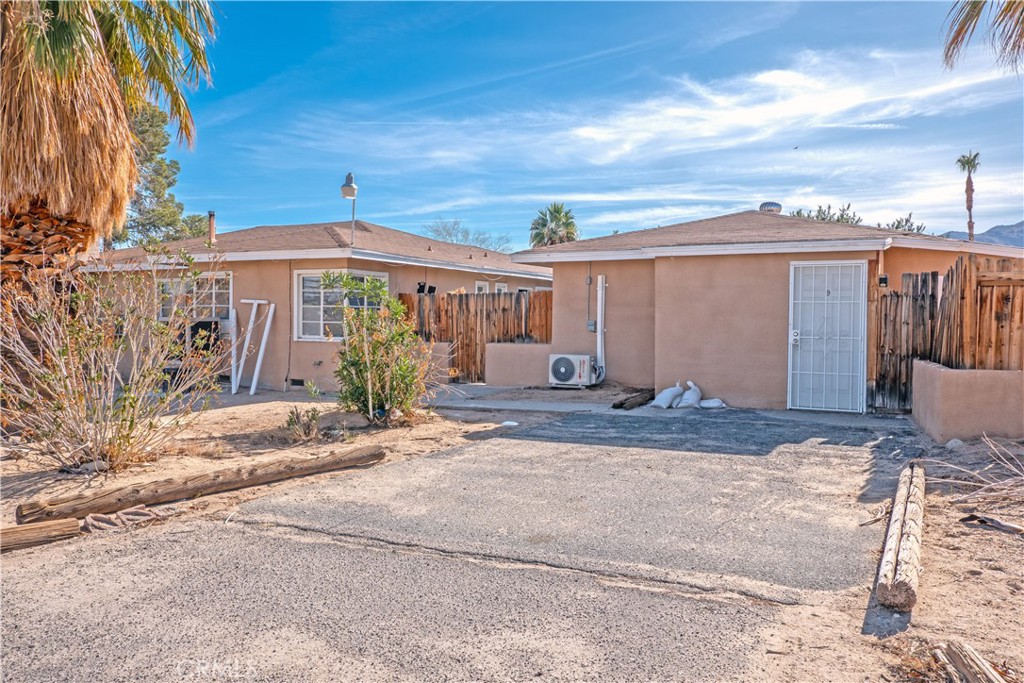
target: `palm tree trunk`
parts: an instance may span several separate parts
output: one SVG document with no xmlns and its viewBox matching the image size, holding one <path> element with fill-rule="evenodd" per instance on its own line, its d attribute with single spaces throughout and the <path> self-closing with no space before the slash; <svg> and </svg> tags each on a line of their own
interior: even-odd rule
<svg viewBox="0 0 1024 683">
<path fill-rule="evenodd" d="M 974 242 L 973 200 L 974 188 L 971 173 L 968 172 L 965 189 L 966 199 L 966 206 L 968 214 L 968 240 Z"/>
<path fill-rule="evenodd" d="M 23 280 L 23 272 L 44 268 L 63 269 L 91 247 L 96 237 L 96 231 L 90 226 L 80 222 L 72 217 L 61 217 L 52 215 L 44 202 L 38 200 L 31 202 L 27 211 L 10 214 L 4 211 L 0 218 L 0 282 L 16 285 Z"/>
</svg>

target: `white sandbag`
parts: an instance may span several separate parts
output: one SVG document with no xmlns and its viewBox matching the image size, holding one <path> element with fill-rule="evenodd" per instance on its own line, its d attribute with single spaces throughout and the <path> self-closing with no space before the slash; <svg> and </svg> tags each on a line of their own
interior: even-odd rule
<svg viewBox="0 0 1024 683">
<path fill-rule="evenodd" d="M 677 405 L 678 408 L 685 408 L 698 407 L 701 400 L 702 394 L 698 386 L 691 381 L 687 381 L 687 385 L 689 388 L 684 393 Z"/>
<path fill-rule="evenodd" d="M 680 407 L 680 402 L 682 401 L 685 391 L 680 388 L 681 393 L 674 399 L 670 407 L 674 409 Z"/>
<path fill-rule="evenodd" d="M 699 407 L 703 409 L 725 408 L 726 404 L 720 399 L 715 398 L 713 399 L 707 399 L 699 401 Z"/>
<path fill-rule="evenodd" d="M 676 386 L 665 389 L 657 395 L 650 405 L 659 408 L 667 409 L 671 407 L 676 399 L 682 395 L 684 391 L 677 382 Z"/>
</svg>

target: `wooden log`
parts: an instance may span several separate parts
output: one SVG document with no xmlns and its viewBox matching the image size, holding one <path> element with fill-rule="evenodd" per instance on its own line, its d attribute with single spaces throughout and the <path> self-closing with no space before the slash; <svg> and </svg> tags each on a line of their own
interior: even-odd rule
<svg viewBox="0 0 1024 683">
<path fill-rule="evenodd" d="M 78 536 L 80 533 L 79 520 L 73 519 L 60 519 L 29 524 L 7 526 L 0 529 L 0 552 L 5 552 L 71 538 Z"/>
<path fill-rule="evenodd" d="M 153 505 L 189 499 L 205 495 L 270 483 L 286 479 L 376 463 L 383 459 L 385 452 L 381 446 L 366 446 L 308 459 L 287 459 L 214 471 L 180 478 L 171 478 L 139 485 L 122 487 L 92 494 L 76 495 L 47 500 L 29 501 L 18 506 L 16 513 L 19 523 L 80 517 L 95 513 L 107 514 L 139 505 Z"/>
<path fill-rule="evenodd" d="M 1006 683 L 1006 679 L 996 671 L 994 667 L 971 646 L 960 642 L 952 642 L 944 646 L 945 653 L 949 661 L 967 683 Z"/>
<path fill-rule="evenodd" d="M 915 463 L 912 467 L 912 475 L 900 543 L 895 581 L 892 587 L 890 606 L 905 611 L 911 610 L 916 603 L 919 577 L 921 572 L 920 555 L 925 499 L 925 471 L 922 465 Z"/>
<path fill-rule="evenodd" d="M 886 604 L 883 600 L 883 595 L 895 580 L 897 565 L 897 557 L 899 549 L 904 517 L 906 510 L 912 475 L 911 468 L 905 468 L 900 475 L 897 490 L 894 496 L 876 586 L 876 595 L 879 601 Z"/>
<path fill-rule="evenodd" d="M 630 410 L 645 404 L 653 400 L 655 396 L 655 389 L 648 389 L 619 400 L 612 404 L 612 409 L 619 409 Z"/>
<path fill-rule="evenodd" d="M 933 649 L 932 654 L 934 660 L 939 665 L 946 677 L 947 683 L 965 683 L 964 679 L 949 659 L 942 645 Z"/>
<path fill-rule="evenodd" d="M 894 558 L 883 556 L 884 579 L 880 576 L 876 594 L 880 603 L 894 609 L 901 611 L 909 611 L 916 605 L 918 582 L 921 569 L 920 560 L 920 549 L 923 520 L 925 485 L 925 472 L 923 466 L 915 463 L 901 473 L 900 486 L 906 484 L 907 488 L 899 533 L 898 546 L 895 551 L 895 564 L 886 564 L 886 561 L 892 562 Z M 897 517 L 896 505 L 900 501 L 894 500 L 893 518 Z M 887 535 L 887 545 L 895 530 L 891 529 Z"/>
</svg>

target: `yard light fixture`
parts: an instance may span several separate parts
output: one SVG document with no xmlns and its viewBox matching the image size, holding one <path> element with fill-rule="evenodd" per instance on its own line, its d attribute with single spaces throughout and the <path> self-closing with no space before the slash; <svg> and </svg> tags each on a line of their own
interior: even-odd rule
<svg viewBox="0 0 1024 683">
<path fill-rule="evenodd" d="M 352 200 L 351 236 L 350 243 L 350 248 L 354 248 L 355 230 L 356 202 L 356 198 L 358 187 L 355 182 L 353 173 L 349 172 L 346 177 L 345 183 L 340 187 L 341 197 Z"/>
</svg>

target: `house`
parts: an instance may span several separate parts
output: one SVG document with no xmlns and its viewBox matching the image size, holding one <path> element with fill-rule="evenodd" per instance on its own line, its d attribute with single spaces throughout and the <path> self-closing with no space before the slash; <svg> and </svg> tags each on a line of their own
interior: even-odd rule
<svg viewBox="0 0 1024 683">
<path fill-rule="evenodd" d="M 293 225 L 262 226 L 217 234 L 211 211 L 209 236 L 164 244 L 168 253 L 186 252 L 194 258 L 199 267 L 214 262 L 205 315 L 212 322 L 228 320 L 232 308 L 236 311 L 240 334 L 245 334 L 253 299 L 275 305 L 275 314 L 269 331 L 258 383 L 260 387 L 280 390 L 302 386 L 307 379 L 332 389 L 334 360 L 342 333 L 340 313 L 331 303 L 338 293 L 323 290 L 320 277 L 325 271 L 346 272 L 358 278 L 384 278 L 392 295 L 419 291 L 497 293 L 551 288 L 551 272 L 548 267 L 513 263 L 507 254 L 484 250 L 477 247 L 447 243 L 363 221 Z M 153 259 L 138 247 L 115 250 L 104 256 L 116 269 Z M 251 357 L 240 380 L 242 385 L 250 383 L 255 360 Z M 257 323 L 252 342 L 258 346 L 262 341 L 262 327 Z M 259 315 L 264 317 L 270 306 L 262 307 Z"/>
<path fill-rule="evenodd" d="M 548 353 L 595 355 L 598 276 L 605 278 L 606 378 L 631 386 L 665 388 L 680 380 L 697 382 L 707 396 L 721 398 L 732 406 L 758 408 L 798 408 L 860 412 L 866 409 L 868 346 L 874 319 L 870 313 L 881 292 L 900 288 L 902 273 L 944 272 L 964 252 L 1000 257 L 1024 258 L 1024 248 L 974 243 L 857 225 L 823 222 L 781 215 L 779 204 L 766 203 L 762 209 L 534 249 L 511 255 L 514 262 L 553 268 L 553 325 L 551 345 L 488 345 L 489 382 L 497 384 L 548 384 Z"/>
</svg>

